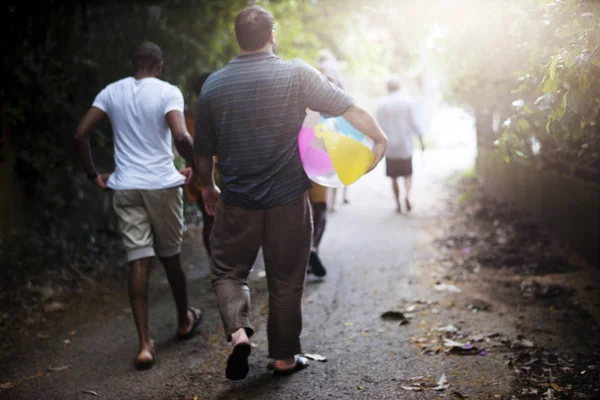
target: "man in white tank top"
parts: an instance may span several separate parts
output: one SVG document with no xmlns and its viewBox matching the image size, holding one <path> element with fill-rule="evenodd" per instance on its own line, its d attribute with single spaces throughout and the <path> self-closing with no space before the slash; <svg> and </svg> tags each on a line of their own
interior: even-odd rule
<svg viewBox="0 0 600 400">
<path fill-rule="evenodd" d="M 157 255 L 164 266 L 176 302 L 178 315 L 178 329 L 177 334 L 180 339 L 188 339 L 193 335 L 203 316 L 199 309 L 188 307 L 186 281 L 180 260 L 183 231 L 183 212 L 182 185 L 193 180 L 191 169 L 177 171 L 173 162 L 172 138 L 177 150 L 189 165 L 193 165 L 193 141 L 186 128 L 184 117 L 184 100 L 181 91 L 176 87 L 158 78 L 162 75 L 164 61 L 161 49 L 155 44 L 145 41 L 136 48 L 133 57 L 134 75 L 110 84 L 100 92 L 77 128 L 75 137 L 78 151 L 90 180 L 102 189 L 114 190 L 113 202 L 131 268 L 129 280 L 129 296 L 139 336 L 140 346 L 135 362 L 137 369 L 148 369 L 154 364 L 155 353 L 148 326 L 148 300 L 149 258 Z M 98 174 L 95 169 L 88 137 L 93 132 L 95 125 L 106 116 L 109 118 L 114 135 L 115 171 L 111 174 Z"/>
</svg>

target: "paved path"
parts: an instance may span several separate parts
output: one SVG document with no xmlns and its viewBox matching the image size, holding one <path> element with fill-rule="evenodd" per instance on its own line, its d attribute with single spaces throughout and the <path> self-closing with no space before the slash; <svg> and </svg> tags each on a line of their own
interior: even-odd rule
<svg viewBox="0 0 600 400">
<path fill-rule="evenodd" d="M 266 307 L 266 289 L 259 261 L 252 276 L 253 310 L 257 328 L 249 378 L 242 382 L 230 383 L 222 376 L 228 352 L 207 274 L 207 263 L 198 238 L 187 245 L 185 257 L 190 273 L 190 295 L 193 304 L 201 306 L 206 314 L 202 334 L 188 342 L 179 344 L 174 341 L 175 325 L 174 308 L 164 275 L 158 267 L 155 271 L 151 291 L 151 328 L 157 344 L 158 363 L 151 371 L 134 372 L 132 362 L 136 347 L 136 336 L 126 297 L 125 283 L 105 294 L 104 301 L 92 306 L 74 307 L 61 326 L 44 331 L 48 338 L 26 341 L 24 346 L 0 358 L 2 365 L 0 381 L 14 383 L 14 388 L 0 393 L 0 399 L 93 399 L 95 395 L 83 391 L 93 391 L 105 399 L 340 399 L 425 399 L 440 397 L 440 392 L 410 392 L 399 388 L 407 378 L 420 375 L 440 376 L 445 373 L 453 387 L 474 398 L 485 398 L 483 393 L 494 393 L 501 390 L 472 382 L 492 378 L 497 386 L 510 383 L 501 360 L 490 357 L 424 357 L 411 340 L 434 322 L 416 319 L 404 327 L 378 318 L 383 311 L 400 308 L 418 299 L 444 302 L 444 297 L 432 289 L 427 270 L 418 266 L 432 255 L 431 243 L 438 231 L 437 222 L 443 207 L 441 200 L 445 194 L 444 181 L 453 171 L 470 168 L 475 154 L 469 150 L 432 150 L 425 155 L 415 154 L 414 212 L 409 215 L 396 215 L 389 185 L 383 165 L 349 189 L 350 204 L 338 207 L 338 211 L 330 214 L 321 253 L 330 274 L 322 281 L 312 278 L 307 282 L 304 303 L 303 347 L 306 352 L 322 354 L 330 360 L 325 363 L 313 362 L 307 370 L 287 378 L 275 379 L 267 371 L 265 323 Z M 52 373 L 47 368 L 69 367 Z M 469 370 L 468 377 L 460 373 Z"/>
</svg>

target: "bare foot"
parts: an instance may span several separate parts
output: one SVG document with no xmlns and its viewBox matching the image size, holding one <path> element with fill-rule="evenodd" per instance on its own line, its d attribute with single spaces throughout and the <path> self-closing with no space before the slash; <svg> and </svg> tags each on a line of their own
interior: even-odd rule
<svg viewBox="0 0 600 400">
<path fill-rule="evenodd" d="M 139 352 L 135 360 L 136 368 L 139 369 L 146 369 L 151 368 L 154 362 L 156 357 L 153 343 L 152 341 L 149 343 L 145 343 L 141 344 Z"/>
<path fill-rule="evenodd" d="M 411 211 L 412 207 L 411 208 L 411 204 L 408 198 L 406 198 L 405 201 L 406 206 L 407 210 L 407 211 Z"/>
<path fill-rule="evenodd" d="M 274 360 L 273 366 L 275 370 L 285 370 L 290 369 L 294 367 L 296 363 L 296 359 L 295 355 L 285 359 L 279 360 Z"/>
<path fill-rule="evenodd" d="M 402 210 L 401 205 L 398 201 L 397 205 L 396 212 L 400 214 L 402 213 Z"/>
<path fill-rule="evenodd" d="M 244 328 L 240 328 L 234 332 L 231 336 L 232 338 L 231 342 L 233 347 L 237 346 L 239 344 L 245 343 L 249 343 L 249 339 Z"/>
</svg>

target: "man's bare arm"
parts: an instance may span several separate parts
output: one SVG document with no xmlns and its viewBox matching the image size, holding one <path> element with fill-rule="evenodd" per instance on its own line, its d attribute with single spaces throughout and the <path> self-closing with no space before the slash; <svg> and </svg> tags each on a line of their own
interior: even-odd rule
<svg viewBox="0 0 600 400">
<path fill-rule="evenodd" d="M 375 145 L 373 150 L 375 154 L 375 159 L 369 170 L 370 172 L 379 163 L 384 156 L 387 146 L 387 137 L 371 114 L 359 106 L 353 105 L 342 116 L 356 128 L 374 141 Z"/>
<path fill-rule="evenodd" d="M 194 157 L 193 140 L 186 127 L 184 115 L 181 111 L 175 110 L 166 113 L 166 120 L 174 139 L 174 144 L 179 154 L 183 157 L 187 164 L 191 166 L 195 173 L 198 173 L 195 169 Z"/>
<path fill-rule="evenodd" d="M 74 138 L 76 143 L 77 151 L 80 158 L 88 175 L 92 175 L 96 172 L 91 151 L 91 147 L 89 141 L 89 137 L 96 126 L 106 115 L 103 111 L 95 107 L 91 107 L 82 119 L 76 129 L 75 136 Z"/>
<path fill-rule="evenodd" d="M 422 152 L 423 151 L 425 151 L 425 147 L 424 143 L 423 134 L 421 130 L 415 120 L 414 114 L 412 110 L 409 110 L 409 113 L 408 122 L 413 133 L 414 132 L 418 137 L 420 142 Z"/>
<path fill-rule="evenodd" d="M 76 129 L 75 136 L 74 136 L 77 152 L 85 168 L 88 177 L 93 178 L 94 183 L 102 189 L 106 189 L 107 175 L 99 175 L 96 170 L 93 160 L 89 138 L 95 127 L 106 115 L 103 111 L 96 107 L 91 107 L 82 119 Z"/>
</svg>

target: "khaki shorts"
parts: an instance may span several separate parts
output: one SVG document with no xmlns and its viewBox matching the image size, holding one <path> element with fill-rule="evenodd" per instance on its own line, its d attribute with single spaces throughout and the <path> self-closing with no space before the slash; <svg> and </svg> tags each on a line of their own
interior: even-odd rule
<svg viewBox="0 0 600 400">
<path fill-rule="evenodd" d="M 113 205 L 119 221 L 119 226 L 127 252 L 128 262 L 157 255 L 161 257 L 169 257 L 179 254 L 181 250 L 183 235 L 183 190 L 179 187 L 160 190 L 120 190 L 114 192 Z"/>
</svg>

